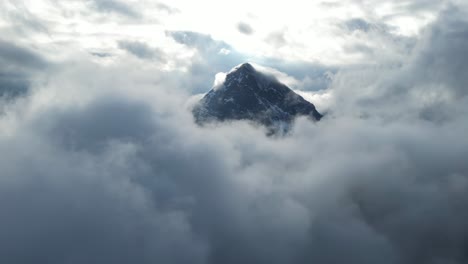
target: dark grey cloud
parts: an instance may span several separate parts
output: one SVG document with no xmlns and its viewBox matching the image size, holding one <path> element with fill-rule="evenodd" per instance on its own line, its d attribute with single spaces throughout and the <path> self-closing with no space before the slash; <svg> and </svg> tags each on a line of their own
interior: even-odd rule
<svg viewBox="0 0 468 264">
<path fill-rule="evenodd" d="M 46 60 L 36 53 L 28 49 L 11 42 L 0 40 L 0 63 L 4 64 L 8 67 L 16 67 L 28 69 L 36 69 L 44 67 L 47 63 Z"/>
<path fill-rule="evenodd" d="M 239 22 L 241 23 L 238 23 L 237 27 L 238 31 L 244 34 L 249 35 L 253 34 L 254 31 L 252 27 L 248 24 L 244 22 Z"/>
<path fill-rule="evenodd" d="M 132 41 L 119 41 L 118 44 L 120 48 L 125 50 L 138 57 L 138 58 L 150 60 L 165 61 L 165 57 L 164 53 L 160 50 L 156 48 L 151 47 L 146 44 L 142 42 Z"/>
<path fill-rule="evenodd" d="M 77 157 L 70 159 L 69 154 L 39 144 L 46 158 L 36 157 L 31 165 L 33 170 L 21 169 L 20 156 L 27 153 L 21 151 L 21 145 L 16 145 L 10 161 L 15 163 L 8 166 L 9 173 L 3 174 L 0 195 L 4 199 L 0 203 L 0 207 L 5 214 L 1 221 L 3 225 L 0 229 L 8 238 L 0 241 L 2 248 L 1 261 L 16 263 L 46 262 L 51 263 L 76 262 L 99 263 L 105 262 L 128 263 L 135 261 L 142 263 L 152 263 L 156 260 L 168 263 L 203 263 L 205 252 L 203 241 L 199 241 L 187 228 L 186 217 L 182 211 L 157 209 L 157 205 L 147 198 L 146 191 L 130 180 L 127 176 L 139 174 L 135 169 L 116 163 L 113 171 L 109 171 L 104 156 L 87 156 L 76 153 Z M 2 168 L 7 169 L 6 159 L 2 163 Z M 13 146 L 2 141 L 2 147 Z M 87 166 L 103 166 L 103 170 Z M 54 163 L 52 171 L 48 167 Z M 27 149 L 33 146 L 22 145 Z"/>
<path fill-rule="evenodd" d="M 39 119 L 36 125 L 39 129 L 44 122 L 48 124 L 43 128 L 58 144 L 72 150 L 80 151 L 82 150 L 91 151 L 98 151 L 113 141 L 130 142 L 143 142 L 154 128 L 152 122 L 149 109 L 144 105 L 107 97 L 105 100 L 94 102 L 83 109 L 76 108 L 71 111 L 54 111 L 43 113 L 44 120 Z"/>
<path fill-rule="evenodd" d="M 140 13 L 131 6 L 119 0 L 92 0 L 94 5 L 97 9 L 98 10 L 102 12 L 110 12 L 115 13 L 134 18 L 140 17 Z"/>
<path fill-rule="evenodd" d="M 363 19 L 359 18 L 356 18 L 348 20 L 345 23 L 346 28 L 351 31 L 360 30 L 366 32 L 370 30 L 371 28 L 372 27 L 370 23 L 369 23 Z"/>
<path fill-rule="evenodd" d="M 21 73 L 7 72 L 0 72 L 0 96 L 7 100 L 12 99 L 27 93 L 30 86 L 30 83 L 27 75 Z"/>
<path fill-rule="evenodd" d="M 420 44 L 418 54 L 415 58 L 412 67 L 417 75 L 418 81 L 423 82 L 428 85 L 435 85 L 439 84 L 451 89 L 457 97 L 466 96 L 468 92 L 467 84 L 468 82 L 468 76 L 465 74 L 468 70 L 468 65 L 466 62 L 468 58 L 468 48 L 466 44 L 468 43 L 468 21 L 460 11 L 453 7 L 443 13 L 436 24 L 431 29 Z"/>
<path fill-rule="evenodd" d="M 103 95 L 77 109 L 73 104 L 33 114 L 33 118 L 22 119 L 14 138 L 0 138 L 1 149 L 8 149 L 8 154 L 1 161 L 0 207 L 6 214 L 0 221 L 2 253 L 0 260 L 11 263 L 113 262 L 166 263 L 291 263 L 325 262 L 332 263 L 435 263 L 439 262 L 464 263 L 468 214 L 463 210 L 468 204 L 468 168 L 464 158 L 468 153 L 468 145 L 462 140 L 467 124 L 452 123 L 427 129 L 423 122 L 401 123 L 383 125 L 371 121 L 352 119 L 325 120 L 318 126 L 301 119 L 290 137 L 281 140 L 266 138 L 261 131 L 242 123 L 202 129 L 195 126 L 177 103 L 170 114 L 158 113 L 157 108 L 166 97 L 154 98 L 153 103 L 133 102 L 124 96 L 110 97 Z M 441 137 L 453 140 L 436 141 Z"/>
<path fill-rule="evenodd" d="M 33 74 L 48 67 L 49 63 L 39 54 L 25 47 L 23 47 L 14 43 L 0 40 L 0 97 L 10 99 L 26 94 L 29 88 L 30 79 Z"/>
<path fill-rule="evenodd" d="M 89 53 L 94 56 L 102 58 L 111 57 L 114 55 L 111 53 L 105 52 L 96 51 Z"/>
</svg>

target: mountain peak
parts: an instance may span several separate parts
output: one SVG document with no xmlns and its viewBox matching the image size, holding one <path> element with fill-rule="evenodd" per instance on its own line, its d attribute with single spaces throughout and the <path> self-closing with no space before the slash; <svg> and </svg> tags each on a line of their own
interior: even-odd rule
<svg viewBox="0 0 468 264">
<path fill-rule="evenodd" d="M 222 87 L 210 90 L 193 109 L 193 114 L 197 123 L 201 124 L 214 121 L 237 120 L 251 120 L 266 126 L 274 132 L 278 126 L 283 130 L 294 120 L 296 116 L 303 115 L 308 116 L 313 120 L 318 121 L 322 116 L 315 108 L 313 104 L 307 101 L 273 77 L 256 70 L 250 63 L 244 63 L 233 68 L 227 75 Z"/>
<path fill-rule="evenodd" d="M 250 63 L 246 62 L 246 63 L 241 64 L 234 68 L 234 71 L 241 71 L 254 73 L 256 71 L 255 69 Z"/>
<path fill-rule="evenodd" d="M 224 87 L 228 87 L 232 89 L 239 88 L 239 89 L 251 87 L 250 88 L 256 87 L 257 77 L 260 74 L 256 70 L 251 64 L 247 63 L 242 64 L 237 66 L 232 69 L 226 76 L 224 83 Z"/>
</svg>

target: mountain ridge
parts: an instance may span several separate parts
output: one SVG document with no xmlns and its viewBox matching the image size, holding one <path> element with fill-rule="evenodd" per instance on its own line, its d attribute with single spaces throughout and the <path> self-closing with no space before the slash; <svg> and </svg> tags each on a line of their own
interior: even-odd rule
<svg viewBox="0 0 468 264">
<path fill-rule="evenodd" d="M 297 116 L 307 116 L 315 121 L 319 121 L 322 117 L 313 104 L 309 102 L 282 83 L 273 76 L 259 71 L 249 63 L 243 63 L 230 71 L 226 76 L 224 82 L 212 88 L 195 106 L 192 111 L 196 123 L 202 125 L 209 122 L 235 120 L 249 120 L 264 125 L 269 128 L 283 127 L 292 123 Z"/>
</svg>

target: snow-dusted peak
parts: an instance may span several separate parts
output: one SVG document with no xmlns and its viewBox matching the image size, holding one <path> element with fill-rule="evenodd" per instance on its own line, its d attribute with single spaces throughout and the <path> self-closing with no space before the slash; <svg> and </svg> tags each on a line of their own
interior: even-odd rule
<svg viewBox="0 0 468 264">
<path fill-rule="evenodd" d="M 250 63 L 246 62 L 247 63 L 243 63 L 233 68 L 228 74 L 235 72 L 251 73 L 255 73 L 256 71 L 254 67 Z"/>
<path fill-rule="evenodd" d="M 244 63 L 235 67 L 229 72 L 226 75 L 223 83 L 209 91 L 196 107 L 192 110 L 197 123 L 201 124 L 208 121 L 236 120 L 243 119 L 256 121 L 269 127 L 274 127 L 280 124 L 283 128 L 285 123 L 291 123 L 297 115 L 305 115 L 314 120 L 319 120 L 323 116 L 315 109 L 314 105 L 304 99 L 278 80 L 276 77 L 268 73 L 257 69 L 249 63 Z"/>
</svg>

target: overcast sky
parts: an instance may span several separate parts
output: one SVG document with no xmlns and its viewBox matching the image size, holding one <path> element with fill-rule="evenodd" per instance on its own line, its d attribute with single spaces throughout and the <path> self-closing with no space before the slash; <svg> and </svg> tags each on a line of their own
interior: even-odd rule
<svg viewBox="0 0 468 264">
<path fill-rule="evenodd" d="M 460 264 L 468 262 L 468 144 L 468 4 L 464 0 L 444 1 L 429 0 L 251 1 L 49 0 L 0 0 L 0 263 L 102 264 L 107 263 L 247 263 L 325 263 Z M 285 137 L 266 137 L 264 129 L 242 121 L 202 127 L 195 125 L 189 108 L 233 67 L 247 61 L 263 67 L 315 105 L 326 117 L 315 123 L 300 117 Z"/>
</svg>

